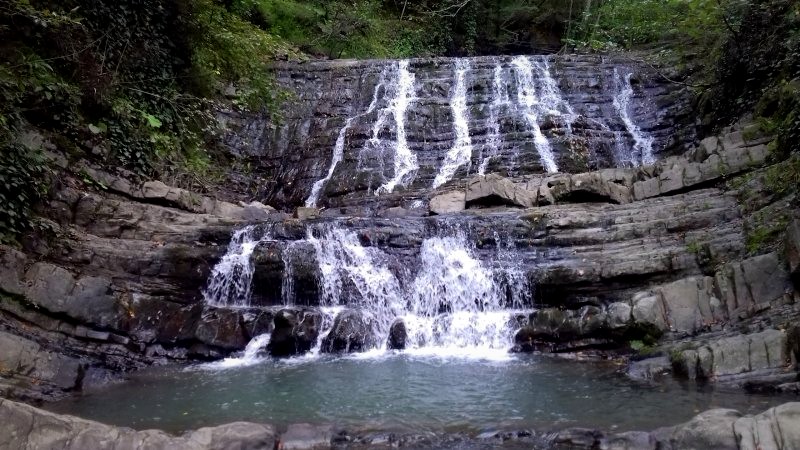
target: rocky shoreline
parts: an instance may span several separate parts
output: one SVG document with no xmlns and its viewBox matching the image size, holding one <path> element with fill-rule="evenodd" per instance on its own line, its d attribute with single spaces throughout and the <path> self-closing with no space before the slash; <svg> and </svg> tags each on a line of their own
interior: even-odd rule
<svg viewBox="0 0 800 450">
<path fill-rule="evenodd" d="M 745 416 L 734 410 L 715 409 L 704 412 L 685 423 L 652 431 L 613 433 L 597 430 L 576 428 L 547 432 L 528 430 L 483 433 L 477 436 L 464 434 L 425 434 L 419 435 L 373 431 L 362 433 L 341 430 L 329 425 L 293 424 L 279 431 L 275 427 L 265 424 L 238 422 L 190 431 L 178 436 L 155 430 L 136 431 L 128 428 L 115 427 L 66 415 L 58 415 L 20 403 L 0 399 L 0 448 L 7 450 L 21 450 L 30 448 L 71 450 L 96 449 L 130 450 L 193 449 L 219 450 L 223 449 L 286 450 L 393 448 L 512 449 L 517 448 L 540 449 L 675 450 L 785 450 L 795 448 L 800 444 L 800 402 L 787 403 L 752 416 Z"/>
</svg>

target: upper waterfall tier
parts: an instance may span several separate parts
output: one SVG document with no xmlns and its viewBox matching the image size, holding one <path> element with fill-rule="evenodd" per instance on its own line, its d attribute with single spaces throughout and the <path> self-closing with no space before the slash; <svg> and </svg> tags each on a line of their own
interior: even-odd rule
<svg viewBox="0 0 800 450">
<path fill-rule="evenodd" d="M 597 168 L 637 166 L 680 151 L 693 140 L 693 129 L 687 123 L 687 97 L 681 87 L 670 83 L 650 69 L 624 59 L 575 55 L 418 59 L 398 61 L 320 61 L 277 65 L 278 83 L 294 94 L 282 108 L 280 120 L 272 122 L 265 117 L 225 117 L 230 131 L 225 143 L 236 153 L 252 157 L 268 181 L 260 195 L 274 205 L 338 206 L 344 197 L 369 199 L 375 196 L 416 198 L 415 194 L 478 173 L 498 172 L 510 176 L 550 172 L 580 172 Z"/>
</svg>

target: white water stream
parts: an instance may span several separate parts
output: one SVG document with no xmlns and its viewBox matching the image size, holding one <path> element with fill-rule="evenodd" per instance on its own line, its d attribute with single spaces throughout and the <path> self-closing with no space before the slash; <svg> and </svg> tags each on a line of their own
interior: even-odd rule
<svg viewBox="0 0 800 450">
<path fill-rule="evenodd" d="M 627 131 L 632 137 L 634 141 L 633 151 L 626 157 L 634 166 L 643 165 L 649 165 L 655 163 L 655 158 L 652 152 L 654 138 L 647 133 L 643 132 L 640 128 L 633 120 L 629 113 L 630 105 L 630 101 L 634 93 L 631 82 L 632 72 L 627 72 L 623 76 L 616 67 L 614 70 L 614 82 L 616 95 L 614 97 L 613 104 L 619 115 Z"/>
<path fill-rule="evenodd" d="M 530 313 L 521 309 L 530 304 L 531 287 L 524 273 L 514 269 L 512 249 L 498 240 L 497 251 L 485 262 L 480 259 L 465 234 L 458 229 L 425 239 L 420 248 L 417 267 L 413 274 L 396 273 L 391 267 L 403 267 L 393 256 L 376 247 L 362 245 L 355 231 L 328 224 L 308 228 L 306 240 L 315 250 L 319 273 L 321 311 L 324 317 L 320 338 L 310 355 L 318 354 L 322 338 L 330 331 L 335 315 L 346 309 L 356 309 L 364 315 L 378 344 L 361 357 L 370 357 L 387 353 L 387 340 L 390 328 L 396 320 L 403 320 L 407 330 L 406 352 L 423 355 L 462 356 L 496 359 L 505 357 L 513 342 L 513 336 L 520 325 L 515 317 Z M 235 289 L 216 289 L 221 293 L 211 304 L 217 305 L 244 306 L 243 293 L 249 295 L 252 272 L 240 268 L 253 266 L 247 260 L 253 251 L 242 251 L 258 242 L 251 226 L 235 232 L 229 252 L 215 268 L 213 280 L 237 280 Z M 220 363 L 224 367 L 250 363 L 257 355 L 256 350 L 243 354 L 239 363 L 226 360 Z M 287 267 L 285 275 L 291 276 L 291 267 Z"/>
<path fill-rule="evenodd" d="M 450 102 L 453 119 L 453 126 L 456 137 L 453 145 L 446 155 L 442 165 L 433 182 L 433 189 L 452 179 L 456 171 L 461 167 L 470 163 L 472 154 L 472 144 L 469 132 L 469 115 L 467 103 L 467 76 L 471 66 L 467 59 L 458 59 L 455 66 L 455 82 Z"/>
<path fill-rule="evenodd" d="M 355 120 L 374 112 L 377 106 L 379 99 L 379 93 L 385 88 L 387 73 L 387 69 L 384 68 L 374 89 L 372 99 L 366 110 L 358 115 L 347 118 L 344 125 L 339 132 L 334 147 L 331 164 L 325 177 L 317 181 L 313 184 L 311 193 L 305 203 L 305 207 L 316 207 L 320 193 L 326 184 L 332 177 L 336 167 L 343 160 L 346 134 Z"/>
<path fill-rule="evenodd" d="M 213 269 L 206 288 L 202 293 L 207 304 L 216 306 L 245 307 L 250 305 L 251 285 L 254 269 L 251 257 L 257 246 L 263 242 L 270 240 L 270 236 L 266 233 L 260 232 L 255 226 L 251 225 L 234 231 L 226 253 Z"/>
<path fill-rule="evenodd" d="M 550 143 L 541 130 L 539 121 L 543 114 L 547 111 L 537 95 L 533 70 L 533 66 L 528 58 L 524 56 L 517 56 L 512 61 L 517 84 L 517 106 L 520 115 L 524 117 L 529 128 L 533 135 L 535 145 L 543 167 L 548 172 L 558 172 L 558 167 Z"/>
</svg>

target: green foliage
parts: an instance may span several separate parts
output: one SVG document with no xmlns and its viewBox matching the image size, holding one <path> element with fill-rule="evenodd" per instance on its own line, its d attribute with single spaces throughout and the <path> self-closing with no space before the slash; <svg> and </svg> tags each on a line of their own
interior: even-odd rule
<svg viewBox="0 0 800 450">
<path fill-rule="evenodd" d="M 237 84 L 238 103 L 252 109 L 272 106 L 282 97 L 276 86 L 267 64 L 278 55 L 292 53 L 282 42 L 211 0 L 194 0 L 190 2 L 187 29 L 191 53 L 192 71 L 193 79 L 200 94 L 211 96 L 223 83 L 232 82 Z M 241 9 L 244 2 L 239 1 L 234 6 Z"/>
<path fill-rule="evenodd" d="M 716 124 L 723 125 L 736 120 L 742 111 L 754 110 L 756 114 L 776 135 L 776 155 L 778 160 L 788 157 L 800 139 L 800 3 L 792 0 L 752 0 L 747 3 L 740 25 L 723 46 L 717 68 L 715 88 L 708 93 L 711 113 L 716 117 Z"/>
<path fill-rule="evenodd" d="M 755 225 L 745 225 L 745 247 L 749 255 L 754 255 L 764 253 L 772 248 L 780 241 L 784 234 L 789 221 L 789 217 L 785 215 L 767 218 L 765 217 L 757 217 Z"/>
<path fill-rule="evenodd" d="M 715 47 L 731 31 L 738 27 L 744 0 L 609 0 L 607 1 L 588 1 L 582 15 L 571 24 L 567 41 L 571 45 L 593 49 L 632 48 L 645 44 L 677 41 L 685 44 L 689 42 L 707 47 Z"/>
<path fill-rule="evenodd" d="M 48 162 L 40 152 L 29 149 L 22 145 L 15 143 L 11 143 L 4 146 L 0 156 L 0 242 L 5 243 L 14 242 L 18 235 L 29 230 L 33 227 L 32 208 L 41 197 L 46 194 L 49 183 L 48 177 L 50 173 Z"/>
</svg>

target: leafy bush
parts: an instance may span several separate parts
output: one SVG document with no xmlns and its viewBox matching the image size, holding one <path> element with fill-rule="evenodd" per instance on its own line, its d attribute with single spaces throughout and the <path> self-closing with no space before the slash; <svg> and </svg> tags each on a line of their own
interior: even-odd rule
<svg viewBox="0 0 800 450">
<path fill-rule="evenodd" d="M 615 48 L 631 48 L 645 44 L 670 41 L 691 42 L 709 47 L 717 46 L 729 30 L 738 26 L 745 0 L 610 0 L 597 2 L 589 1 L 580 18 L 571 25 L 567 43 L 577 46 L 596 49 Z"/>
<path fill-rule="evenodd" d="M 18 235 L 31 229 L 32 225 L 32 207 L 47 191 L 50 170 L 47 161 L 40 152 L 33 151 L 19 144 L 13 143 L 4 146 L 0 156 L 0 242 L 5 243 L 14 242 Z"/>
</svg>

